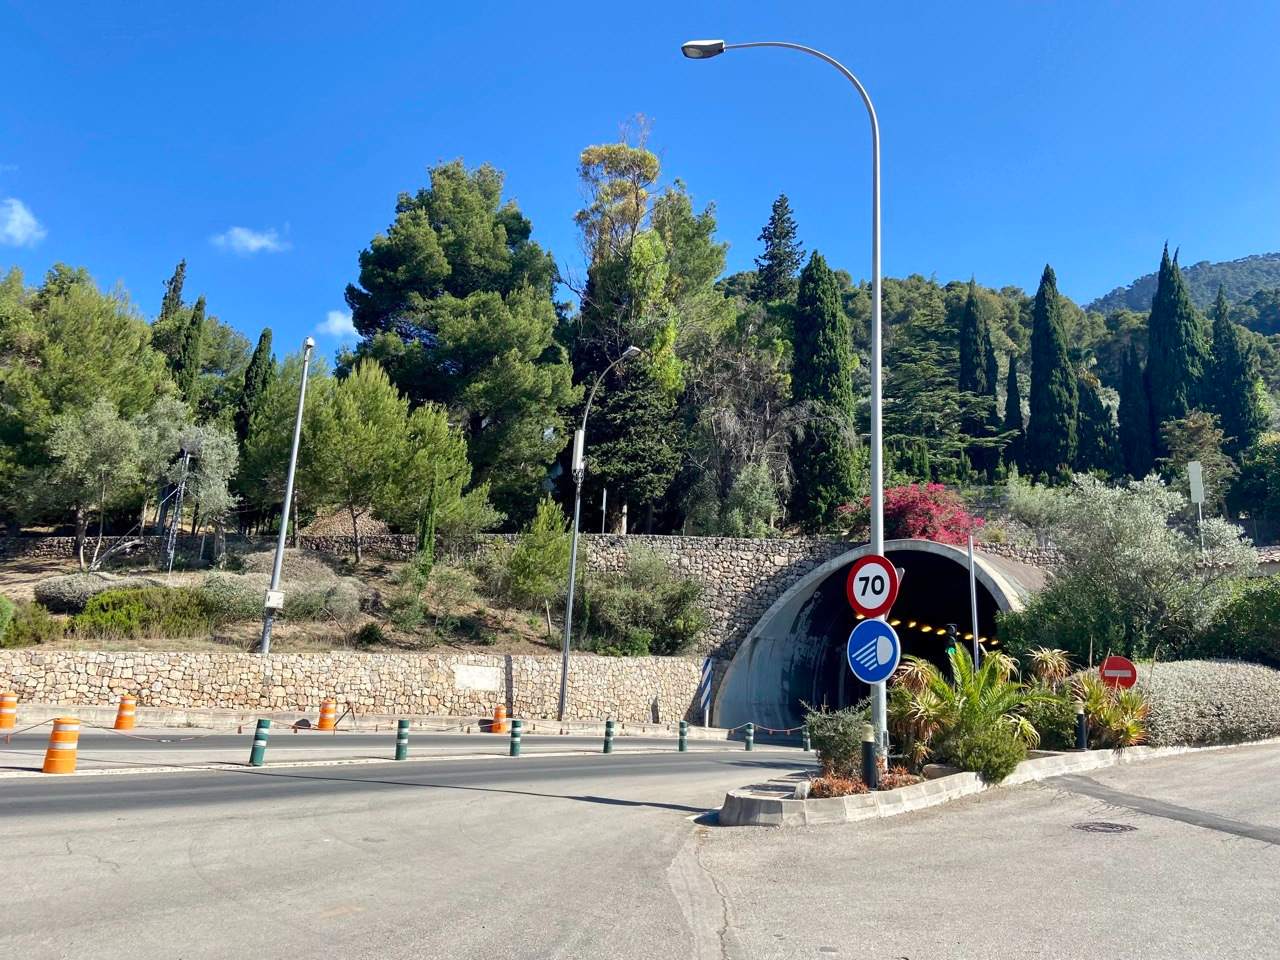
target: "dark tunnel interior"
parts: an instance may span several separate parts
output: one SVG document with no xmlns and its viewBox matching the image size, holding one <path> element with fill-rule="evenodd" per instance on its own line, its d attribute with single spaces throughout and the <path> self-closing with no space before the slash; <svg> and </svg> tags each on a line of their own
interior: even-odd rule
<svg viewBox="0 0 1280 960">
<path fill-rule="evenodd" d="M 955 623 L 961 643 L 971 644 L 972 630 L 967 567 L 947 557 L 919 551 L 890 551 L 886 555 L 902 572 L 899 596 L 887 618 L 901 639 L 903 655 L 921 656 L 944 668 L 948 667 L 946 625 Z M 815 656 L 812 687 L 807 696 L 801 695 L 792 706 L 795 716 L 803 715 L 802 699 L 810 705 L 837 708 L 850 705 L 868 697 L 871 690 L 853 676 L 846 660 L 846 640 L 858 621 L 845 596 L 845 581 L 851 563 L 826 578 L 815 592 L 810 610 L 809 634 L 815 641 L 825 638 Z M 993 639 L 998 605 L 979 579 L 977 586 L 979 637 Z"/>
</svg>

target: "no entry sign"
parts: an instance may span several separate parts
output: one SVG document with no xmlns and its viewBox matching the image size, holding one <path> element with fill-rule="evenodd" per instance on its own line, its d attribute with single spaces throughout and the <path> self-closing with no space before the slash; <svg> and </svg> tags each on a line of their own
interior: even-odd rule
<svg viewBox="0 0 1280 960">
<path fill-rule="evenodd" d="M 851 568 L 846 581 L 846 594 L 852 609 L 868 618 L 875 618 L 888 612 L 896 599 L 899 587 L 897 570 L 887 558 L 881 555 L 869 555 L 857 559 Z"/>
<path fill-rule="evenodd" d="M 1130 688 L 1137 682 L 1137 669 L 1133 662 L 1123 656 L 1113 655 L 1104 659 L 1100 666 L 1100 678 L 1103 683 L 1111 687 Z"/>
</svg>

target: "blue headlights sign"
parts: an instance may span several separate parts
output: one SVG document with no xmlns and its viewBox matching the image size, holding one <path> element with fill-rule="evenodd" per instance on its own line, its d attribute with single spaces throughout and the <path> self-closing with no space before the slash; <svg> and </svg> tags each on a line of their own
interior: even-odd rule
<svg viewBox="0 0 1280 960">
<path fill-rule="evenodd" d="M 880 620 L 864 620 L 857 625 L 850 635 L 847 645 L 847 658 L 853 674 L 864 683 L 873 684 L 887 680 L 898 667 L 901 655 L 901 646 L 898 636 L 891 626 Z"/>
</svg>

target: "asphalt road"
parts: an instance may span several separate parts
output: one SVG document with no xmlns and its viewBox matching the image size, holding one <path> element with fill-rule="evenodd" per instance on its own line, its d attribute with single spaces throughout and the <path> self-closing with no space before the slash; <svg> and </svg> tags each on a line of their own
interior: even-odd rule
<svg viewBox="0 0 1280 960">
<path fill-rule="evenodd" d="M 247 763 L 253 737 L 250 727 L 242 733 L 204 733 L 186 728 L 166 730 L 138 730 L 131 736 L 87 727 L 82 729 L 78 751 L 78 768 L 84 770 L 116 767 L 203 764 L 212 762 Z M 274 729 L 269 737 L 268 763 L 314 759 L 374 758 L 391 759 L 394 754 L 395 731 L 322 733 L 313 731 L 294 733 L 286 729 Z M 410 757 L 479 755 L 508 756 L 509 735 L 438 733 L 415 731 L 410 734 Z M 0 738 L 0 773 L 6 770 L 35 770 L 42 765 L 48 739 L 48 727 L 13 736 L 8 744 Z M 522 753 L 559 752 L 601 752 L 602 736 L 527 734 L 522 736 Z M 676 750 L 676 739 L 667 737 L 617 736 L 614 741 L 614 752 Z M 689 751 L 744 751 L 742 742 L 689 738 Z M 768 743 L 757 742 L 757 750 L 772 749 Z"/>
<path fill-rule="evenodd" d="M 306 957 L 325 954 L 353 958 L 863 958 L 1179 958 L 1280 956 L 1280 745 L 1195 753 L 997 791 L 886 821 L 781 831 L 699 825 L 692 818 L 718 803 L 725 789 L 794 768 L 796 754 L 733 751 L 435 761 L 426 763 L 0 781 L 0 837 L 6 892 L 0 903 L 0 956 L 121 958 Z"/>
</svg>

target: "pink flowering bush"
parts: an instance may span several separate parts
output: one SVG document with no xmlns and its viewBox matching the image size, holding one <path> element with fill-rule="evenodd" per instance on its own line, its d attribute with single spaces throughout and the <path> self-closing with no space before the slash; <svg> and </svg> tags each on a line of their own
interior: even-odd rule
<svg viewBox="0 0 1280 960">
<path fill-rule="evenodd" d="M 940 483 L 914 484 L 886 489 L 884 507 L 885 539 L 925 539 L 941 543 L 956 545 L 965 544 L 970 533 L 977 533 L 985 521 L 968 512 L 959 496 Z M 853 539 L 866 539 L 869 535 L 869 497 L 858 504 L 845 504 L 837 509 L 837 521 Z"/>
</svg>

